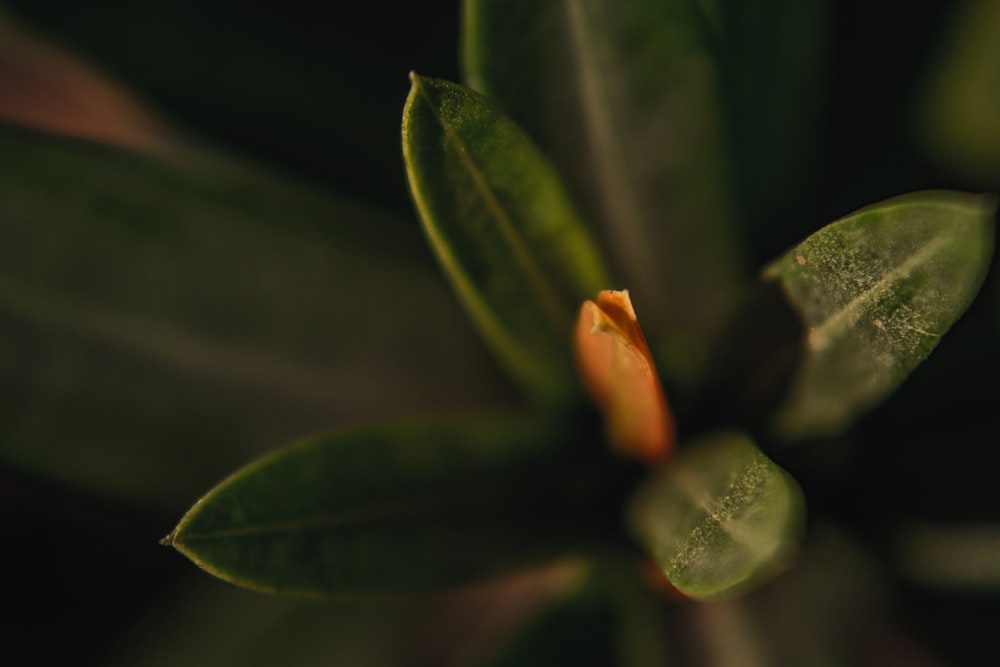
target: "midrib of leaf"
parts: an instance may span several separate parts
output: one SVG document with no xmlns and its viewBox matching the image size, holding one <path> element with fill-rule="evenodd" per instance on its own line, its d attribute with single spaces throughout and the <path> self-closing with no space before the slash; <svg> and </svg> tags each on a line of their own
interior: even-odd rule
<svg viewBox="0 0 1000 667">
<path fill-rule="evenodd" d="M 481 329 L 485 338 L 493 344 L 498 353 L 517 375 L 535 385 L 545 385 L 545 378 L 540 376 L 538 365 L 521 343 L 507 334 L 503 326 L 485 300 L 474 286 L 456 258 L 450 245 L 440 232 L 437 226 L 428 222 L 423 227 L 437 256 L 438 260 L 451 279 L 452 283 L 472 317 Z M 426 221 L 433 220 L 430 210 L 420 193 L 415 187 L 412 191 L 416 207 L 421 213 L 421 218 Z M 404 151 L 408 150 L 404 143 Z"/>
<path fill-rule="evenodd" d="M 948 243 L 948 237 L 941 234 L 922 246 L 905 261 L 887 273 L 868 289 L 862 292 L 830 317 L 810 330 L 808 340 L 810 347 L 815 350 L 822 350 L 854 324 L 860 316 L 860 311 L 867 305 L 877 300 L 897 282 L 907 277 L 914 269 Z"/>
<path fill-rule="evenodd" d="M 607 74 L 602 70 L 598 54 L 599 46 L 582 0 L 564 0 L 563 4 L 568 20 L 571 50 L 581 94 L 581 106 L 584 122 L 595 157 L 593 166 L 597 174 L 608 225 L 611 229 L 610 241 L 616 248 L 624 265 L 632 268 L 632 275 L 648 275 L 650 284 L 659 284 L 658 276 L 659 272 L 648 251 L 649 245 L 645 232 L 642 204 L 635 188 L 630 168 L 623 151 L 624 139 L 610 106 L 611 97 L 605 82 Z"/>
<path fill-rule="evenodd" d="M 715 498 L 709 503 L 701 502 L 696 498 L 696 504 L 704 513 L 703 518 L 697 522 L 691 530 L 683 548 L 671 558 L 667 576 L 674 575 L 688 565 L 698 552 L 704 549 L 707 534 L 714 528 L 718 527 L 740 544 L 746 544 L 746 538 L 733 531 L 733 524 L 729 521 L 736 512 L 745 505 L 755 492 L 759 483 L 765 476 L 768 460 L 761 454 L 757 453 L 740 473 L 727 487 L 722 495 Z"/>
<path fill-rule="evenodd" d="M 431 515 L 446 509 L 455 510 L 456 503 L 443 499 L 429 499 L 422 502 L 416 502 L 412 500 L 402 500 L 305 517 L 267 522 L 251 523 L 241 526 L 203 532 L 187 533 L 181 525 L 175 533 L 167 537 L 164 542 L 171 543 L 178 538 L 181 543 L 233 538 L 262 536 L 309 531 L 361 524 L 391 523 Z M 462 509 L 471 509 L 463 505 Z"/>
<path fill-rule="evenodd" d="M 524 240 L 519 234 L 507 213 L 499 202 L 481 170 L 471 158 L 467 147 L 462 139 L 442 116 L 425 93 L 422 98 L 450 141 L 454 146 L 461 162 L 466 168 L 479 194 L 485 202 L 503 237 L 507 242 L 515 260 L 527 277 L 552 323 L 561 328 L 566 327 L 570 320 L 569 313 L 559 297 L 532 256 Z"/>
</svg>

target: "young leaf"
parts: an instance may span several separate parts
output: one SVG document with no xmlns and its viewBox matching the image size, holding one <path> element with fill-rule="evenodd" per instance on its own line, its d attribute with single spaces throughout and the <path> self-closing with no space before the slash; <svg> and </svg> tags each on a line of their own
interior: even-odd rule
<svg viewBox="0 0 1000 667">
<path fill-rule="evenodd" d="M 787 473 L 771 461 L 744 434 L 724 433 L 703 439 L 682 450 L 678 458 L 662 468 L 641 486 L 631 503 L 629 517 L 632 530 L 659 564 L 670 582 L 685 595 L 697 599 L 711 599 L 738 593 L 761 583 L 786 567 L 797 549 L 804 516 L 804 500 L 797 484 Z"/>
<path fill-rule="evenodd" d="M 0 422 L 0 461 L 27 474 L 174 513 L 236 466 L 304 433 L 386 413 L 482 403 L 503 397 L 500 377 L 431 260 L 416 227 L 354 204 L 296 187 L 259 170 L 202 154 L 195 160 L 164 161 L 109 147 L 0 126 L 0 399 L 5 416 Z"/>
<path fill-rule="evenodd" d="M 666 459 L 674 448 L 675 432 L 672 414 L 661 387 L 656 368 L 627 291 L 604 290 L 598 294 L 595 301 L 586 301 L 581 307 L 574 333 L 574 347 L 579 372 L 584 385 L 604 417 L 609 443 L 621 454 L 639 459 L 651 464 Z"/>
<path fill-rule="evenodd" d="M 985 276 L 993 250 L 995 201 L 989 198 L 952 192 L 923 192 L 903 196 L 862 209 L 818 231 L 764 270 L 766 279 L 778 280 L 794 308 L 799 312 L 806 330 L 802 354 L 789 394 L 776 415 L 776 430 L 787 439 L 835 434 L 849 426 L 854 419 L 893 392 L 913 369 L 930 354 L 948 328 L 961 316 L 976 295 Z"/>
<path fill-rule="evenodd" d="M 565 436 L 556 424 L 506 417 L 378 426 L 319 437 L 279 451 L 256 462 L 219 484 L 187 513 L 167 541 L 205 570 L 235 584 L 260 590 L 306 594 L 384 591 L 451 586 L 485 578 L 552 556 L 566 548 L 574 523 L 557 517 L 563 497 L 559 484 L 575 477 L 565 464 Z"/>
<path fill-rule="evenodd" d="M 465 0 L 464 68 L 468 83 L 494 101 L 524 127 L 550 157 L 576 200 L 595 224 L 636 303 L 657 306 L 641 307 L 649 340 L 669 382 L 682 389 L 697 386 L 709 360 L 710 341 L 733 304 L 742 281 L 742 267 L 733 233 L 718 72 L 709 48 L 708 21 L 698 3 L 682 0 L 583 0 L 568 2 Z"/>
<path fill-rule="evenodd" d="M 431 245 L 465 305 L 500 358 L 532 394 L 556 400 L 574 392 L 575 380 L 570 363 L 568 338 L 577 304 L 609 283 L 603 264 L 551 166 L 518 126 L 483 97 L 457 84 L 412 75 L 412 88 L 403 113 L 403 151 L 412 194 Z"/>
</svg>

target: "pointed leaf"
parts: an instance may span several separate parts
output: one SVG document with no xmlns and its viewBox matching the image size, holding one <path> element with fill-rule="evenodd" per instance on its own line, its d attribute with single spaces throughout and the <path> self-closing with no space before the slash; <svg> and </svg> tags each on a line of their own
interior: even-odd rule
<svg viewBox="0 0 1000 667">
<path fill-rule="evenodd" d="M 735 594 L 760 584 L 785 568 L 797 550 L 804 516 L 804 500 L 797 484 L 788 474 L 765 456 L 748 437 L 737 433 L 725 433 L 706 438 L 682 450 L 678 458 L 662 468 L 641 486 L 630 506 L 630 524 L 634 533 L 643 543 L 662 568 L 669 581 L 687 596 L 698 599 L 708 599 Z"/>
<path fill-rule="evenodd" d="M 818 231 L 766 269 L 765 278 L 778 280 L 806 327 L 803 353 L 788 396 L 777 415 L 776 428 L 785 439 L 834 434 L 848 427 L 858 416 L 891 394 L 915 367 L 930 354 L 942 336 L 972 302 L 986 274 L 993 250 L 995 201 L 989 198 L 950 192 L 929 192 L 906 195 L 860 210 Z"/>
<path fill-rule="evenodd" d="M 559 399 L 575 390 L 568 343 L 576 307 L 586 297 L 607 286 L 608 278 L 599 256 L 549 163 L 516 125 L 482 96 L 455 84 L 414 75 L 403 118 L 403 152 L 413 198 L 434 251 L 482 333 L 514 375 L 532 394 Z"/>
<path fill-rule="evenodd" d="M 0 126 L 0 405 L 0 461 L 25 473 L 175 513 L 229 471 L 283 442 L 341 423 L 406 411 L 486 403 L 503 396 L 494 367 L 430 258 L 414 225 L 399 222 L 362 207 L 287 184 L 269 174 L 205 154 L 170 163 L 108 147 Z"/>
<path fill-rule="evenodd" d="M 377 426 L 318 437 L 274 453 L 231 476 L 206 495 L 184 517 L 168 541 L 202 568 L 228 581 L 254 589 L 309 594 L 380 591 L 450 586 L 488 577 L 555 555 L 567 545 L 573 522 L 557 519 L 561 484 L 574 478 L 564 461 L 566 438 L 555 425 L 509 417 Z"/>
<path fill-rule="evenodd" d="M 636 303 L 644 314 L 644 324 L 656 357 L 666 370 L 668 382 L 685 386 L 698 384 L 709 360 L 710 342 L 732 304 L 742 279 L 739 251 L 734 238 L 717 69 L 709 50 L 709 22 L 698 4 L 685 0 L 586 0 L 557 2 L 465 0 L 464 68 L 468 84 L 492 99 L 526 129 L 552 159 L 571 192 L 597 228 Z"/>
</svg>

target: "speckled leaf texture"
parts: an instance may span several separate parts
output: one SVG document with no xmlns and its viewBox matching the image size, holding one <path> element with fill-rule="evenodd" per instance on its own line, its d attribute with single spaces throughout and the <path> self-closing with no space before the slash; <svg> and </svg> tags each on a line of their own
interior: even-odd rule
<svg viewBox="0 0 1000 667">
<path fill-rule="evenodd" d="M 995 199 L 953 192 L 936 191 L 909 194 L 862 209 L 816 232 L 767 268 L 764 277 L 778 281 L 806 327 L 801 357 L 789 394 L 776 415 L 776 430 L 784 439 L 794 439 L 835 435 L 850 426 L 856 418 L 889 396 L 928 355 L 974 299 L 986 275 L 993 251 Z"/>
<path fill-rule="evenodd" d="M 790 475 L 764 455 L 745 434 L 734 432 L 724 432 L 706 437 L 685 447 L 676 461 L 664 466 L 639 489 L 630 507 L 630 522 L 633 532 L 646 547 L 671 583 L 688 597 L 705 600 L 732 596 L 763 583 L 788 566 L 798 549 L 805 513 L 804 499 L 797 484 Z"/>
</svg>

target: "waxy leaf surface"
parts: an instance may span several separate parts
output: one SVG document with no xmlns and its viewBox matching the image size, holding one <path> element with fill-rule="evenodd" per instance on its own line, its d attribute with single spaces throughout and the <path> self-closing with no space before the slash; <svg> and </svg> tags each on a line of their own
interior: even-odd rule
<svg viewBox="0 0 1000 667">
<path fill-rule="evenodd" d="M 990 198 L 951 192 L 925 192 L 901 196 L 861 210 L 823 228 L 768 267 L 764 277 L 779 281 L 793 307 L 798 311 L 806 330 L 801 357 L 788 396 L 776 415 L 776 432 L 788 439 L 836 434 L 846 428 L 860 415 L 892 393 L 929 353 L 974 299 L 987 272 L 993 250 L 995 202 Z"/>
<path fill-rule="evenodd" d="M 669 581 L 684 594 L 694 599 L 710 599 L 735 594 L 760 584 L 786 567 L 797 550 L 804 517 L 804 500 L 798 486 L 791 476 L 770 460 L 744 434 L 724 433 L 705 438 L 682 449 L 678 457 L 663 467 L 641 486 L 631 503 L 629 520 L 632 530 L 660 566 Z"/>
<path fill-rule="evenodd" d="M 557 402 L 576 392 L 568 340 L 577 304 L 607 284 L 607 275 L 597 251 L 551 166 L 523 131 L 493 104 L 475 92 L 456 84 L 412 75 L 413 85 L 403 113 L 403 151 L 412 194 L 430 243 L 462 301 L 488 341 L 516 379 L 533 395 Z"/>
<path fill-rule="evenodd" d="M 556 515 L 566 497 L 562 483 L 573 485 L 573 469 L 565 464 L 565 434 L 555 425 L 507 416 L 399 425 L 382 425 L 320 437 L 283 449 L 234 474 L 202 498 L 181 521 L 168 541 L 205 570 L 236 584 L 261 590 L 307 594 L 392 591 L 452 586 L 489 577 L 560 554 L 578 527 Z"/>
</svg>

